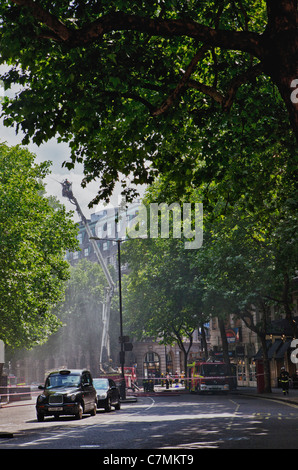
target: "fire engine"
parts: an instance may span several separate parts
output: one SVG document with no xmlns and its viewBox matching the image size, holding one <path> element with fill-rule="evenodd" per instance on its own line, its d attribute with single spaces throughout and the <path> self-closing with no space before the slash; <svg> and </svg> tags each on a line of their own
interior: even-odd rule
<svg viewBox="0 0 298 470">
<path fill-rule="evenodd" d="M 125 385 L 127 389 L 131 389 L 133 390 L 138 387 L 137 386 L 136 381 L 137 383 L 137 378 L 136 371 L 135 367 L 124 367 L 124 373 Z M 102 378 L 109 378 L 115 381 L 118 387 L 119 385 L 119 388 L 122 380 L 122 375 L 120 371 L 106 372 L 102 371 L 99 376 Z"/>
<path fill-rule="evenodd" d="M 190 391 L 199 393 L 206 392 L 217 392 L 215 391 L 228 392 L 229 390 L 229 383 L 227 373 L 227 368 L 225 362 L 205 362 L 197 361 L 188 365 L 188 373 L 190 385 Z"/>
</svg>

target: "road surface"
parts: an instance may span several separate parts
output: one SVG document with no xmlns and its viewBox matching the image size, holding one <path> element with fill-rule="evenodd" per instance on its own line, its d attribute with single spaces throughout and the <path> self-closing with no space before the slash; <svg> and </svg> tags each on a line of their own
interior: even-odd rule
<svg viewBox="0 0 298 470">
<path fill-rule="evenodd" d="M 298 425 L 298 406 L 265 399 L 239 395 L 209 395 L 203 396 L 185 393 L 174 396 L 138 397 L 137 403 L 123 403 L 120 410 L 107 413 L 99 409 L 95 418 L 85 414 L 80 422 L 72 417 L 47 418 L 41 424 L 36 420 L 34 400 L 0 408 L 0 449 L 99 449 L 103 450 L 152 449 L 159 450 L 192 451 L 198 449 L 298 449 L 297 429 Z"/>
</svg>

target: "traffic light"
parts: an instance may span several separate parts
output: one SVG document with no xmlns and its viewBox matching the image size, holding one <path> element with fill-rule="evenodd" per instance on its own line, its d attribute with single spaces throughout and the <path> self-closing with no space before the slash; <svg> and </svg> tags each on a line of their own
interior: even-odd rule
<svg viewBox="0 0 298 470">
<path fill-rule="evenodd" d="M 124 351 L 132 351 L 133 349 L 133 344 L 129 342 L 129 336 L 119 336 L 119 342 L 122 343 L 123 343 L 124 349 Z"/>
</svg>

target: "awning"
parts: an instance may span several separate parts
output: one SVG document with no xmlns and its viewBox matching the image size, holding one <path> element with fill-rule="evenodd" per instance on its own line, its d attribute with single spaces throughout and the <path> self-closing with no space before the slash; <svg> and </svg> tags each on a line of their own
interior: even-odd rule
<svg viewBox="0 0 298 470">
<path fill-rule="evenodd" d="M 284 342 L 280 339 L 276 339 L 273 344 L 271 340 L 266 340 L 266 344 L 268 357 L 269 360 L 274 359 L 280 359 L 284 358 L 284 355 L 290 346 L 292 340 L 287 340 Z M 262 346 L 254 357 L 257 360 L 263 359 L 263 349 Z"/>
<path fill-rule="evenodd" d="M 255 360 L 263 359 L 263 348 L 261 347 L 258 351 L 254 358 L 255 358 Z M 270 340 L 266 340 L 266 346 L 267 352 L 268 350 L 271 346 L 272 345 L 272 341 Z"/>
<path fill-rule="evenodd" d="M 274 342 L 271 346 L 268 351 L 268 359 L 272 359 L 272 358 L 276 357 L 275 354 L 281 346 L 283 343 L 281 339 L 278 339 L 274 341 Z"/>
<path fill-rule="evenodd" d="M 286 340 L 281 346 L 278 350 L 275 356 L 276 359 L 280 359 L 284 358 L 284 355 L 290 346 L 292 340 Z"/>
</svg>

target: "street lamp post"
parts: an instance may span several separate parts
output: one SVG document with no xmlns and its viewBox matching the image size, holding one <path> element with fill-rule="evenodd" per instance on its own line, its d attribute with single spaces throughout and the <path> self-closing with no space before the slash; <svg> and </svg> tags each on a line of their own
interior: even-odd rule
<svg viewBox="0 0 298 470">
<path fill-rule="evenodd" d="M 120 353 L 121 375 L 122 375 L 121 392 L 122 398 L 125 399 L 126 397 L 125 374 L 124 376 L 125 351 L 124 353 L 123 329 L 123 325 L 122 306 L 122 297 L 121 274 L 121 264 L 120 243 L 124 240 L 116 240 L 117 241 L 118 257 L 118 268 L 119 290 L 119 302 L 120 324 L 120 340 L 121 348 Z"/>
</svg>

